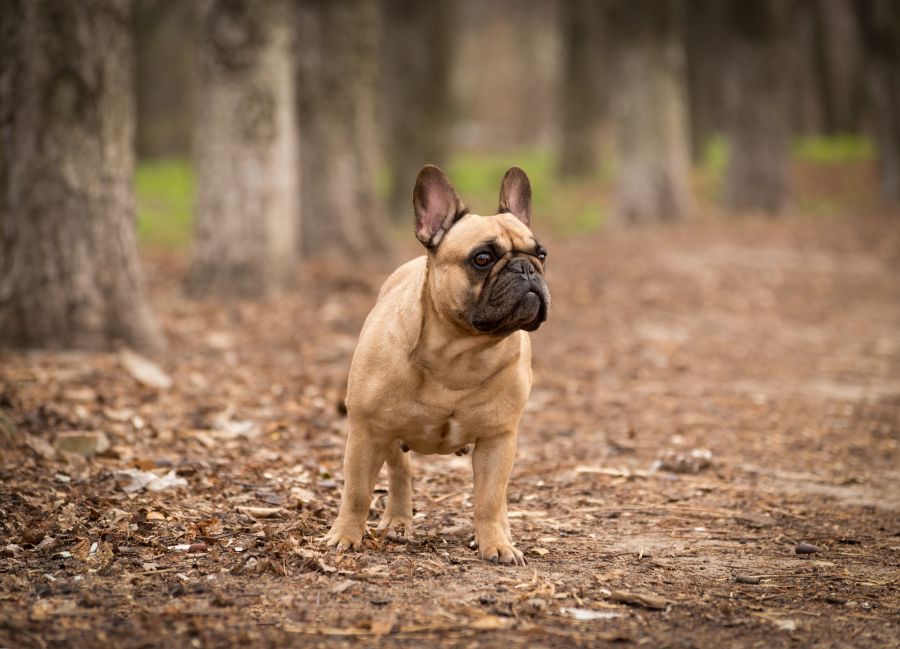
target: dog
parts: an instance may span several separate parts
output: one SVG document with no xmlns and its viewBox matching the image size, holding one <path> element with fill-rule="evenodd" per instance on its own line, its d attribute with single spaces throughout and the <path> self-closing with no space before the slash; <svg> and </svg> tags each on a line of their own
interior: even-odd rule
<svg viewBox="0 0 900 649">
<path fill-rule="evenodd" d="M 472 458 L 474 482 L 474 536 L 481 558 L 496 563 L 525 565 L 523 553 L 513 546 L 507 514 L 507 486 L 516 454 L 517 428 L 532 385 L 530 333 L 546 321 L 551 299 L 544 275 L 546 252 L 531 232 L 531 185 L 526 173 L 516 166 L 508 169 L 501 183 L 498 213 L 487 217 L 468 212 L 442 169 L 429 164 L 420 170 L 413 193 L 416 238 L 426 247 L 426 254 L 399 267 L 383 284 L 375 306 L 366 319 L 351 364 L 346 401 L 349 431 L 344 460 L 344 486 L 339 513 L 323 541 L 341 551 L 361 546 L 376 479 L 384 462 L 388 465 L 389 488 L 385 512 L 377 528 L 408 536 L 412 533 L 412 503 L 409 449 L 424 454 L 463 453 L 474 443 Z"/>
</svg>

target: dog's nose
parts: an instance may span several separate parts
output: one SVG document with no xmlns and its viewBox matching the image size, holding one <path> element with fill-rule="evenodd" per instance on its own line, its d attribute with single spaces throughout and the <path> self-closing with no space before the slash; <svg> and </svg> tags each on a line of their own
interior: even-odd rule
<svg viewBox="0 0 900 649">
<path fill-rule="evenodd" d="M 525 258 L 516 258 L 509 263 L 509 268 L 511 272 L 521 274 L 523 278 L 527 280 L 531 278 L 536 274 L 536 270 L 531 262 Z"/>
</svg>

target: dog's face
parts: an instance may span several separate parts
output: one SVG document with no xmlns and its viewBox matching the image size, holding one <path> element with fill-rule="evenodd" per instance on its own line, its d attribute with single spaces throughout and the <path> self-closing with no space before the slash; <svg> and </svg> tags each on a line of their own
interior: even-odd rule
<svg viewBox="0 0 900 649">
<path fill-rule="evenodd" d="M 468 213 L 445 176 L 437 167 L 427 166 L 420 172 L 414 193 L 417 236 L 429 250 L 429 287 L 432 303 L 441 314 L 474 334 L 507 335 L 519 329 L 534 331 L 546 320 L 550 304 L 550 294 L 544 279 L 545 250 L 536 240 L 530 229 L 530 184 L 525 173 L 515 167 L 508 171 L 501 184 L 499 213 L 488 217 Z"/>
</svg>

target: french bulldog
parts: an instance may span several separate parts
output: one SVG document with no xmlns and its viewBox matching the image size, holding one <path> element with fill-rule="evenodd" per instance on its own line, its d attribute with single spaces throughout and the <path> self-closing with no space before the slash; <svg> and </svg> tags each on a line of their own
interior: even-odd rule
<svg viewBox="0 0 900 649">
<path fill-rule="evenodd" d="M 426 247 L 426 254 L 401 266 L 383 283 L 376 304 L 365 321 L 351 364 L 346 401 L 349 429 L 344 461 L 344 487 L 339 513 L 323 541 L 341 551 L 361 546 L 376 479 L 384 462 L 388 467 L 389 488 L 386 507 L 378 529 L 411 536 L 413 519 L 409 449 L 422 454 L 464 453 L 473 443 L 472 462 L 474 481 L 474 535 L 481 558 L 496 563 L 525 565 L 523 554 L 513 545 L 507 514 L 507 486 L 516 453 L 518 425 L 532 385 L 530 333 L 547 319 L 551 298 L 544 277 L 546 251 L 531 233 L 531 182 L 519 167 L 509 168 L 501 183 L 498 213 L 486 217 L 468 212 L 447 177 L 437 166 L 427 165 L 419 172 L 413 193 L 416 238 Z"/>
</svg>

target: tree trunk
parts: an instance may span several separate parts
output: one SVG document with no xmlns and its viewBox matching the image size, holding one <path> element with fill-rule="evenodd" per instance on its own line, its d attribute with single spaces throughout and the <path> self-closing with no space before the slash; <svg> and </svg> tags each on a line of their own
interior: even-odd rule
<svg viewBox="0 0 900 649">
<path fill-rule="evenodd" d="M 161 337 L 146 301 L 141 284 L 134 231 L 133 158 L 134 114 L 130 4 L 127 0 L 82 0 L 74 3 L 51 0 L 5 0 L 0 7 L 0 346 L 106 349 L 118 342 L 149 350 L 161 346 Z"/>
<path fill-rule="evenodd" d="M 795 7 L 788 26 L 787 64 L 793 74 L 789 82 L 789 97 L 793 133 L 810 134 L 843 134 L 854 133 L 860 130 L 865 91 L 861 44 L 855 21 L 851 0 L 793 0 Z"/>
<path fill-rule="evenodd" d="M 292 48 L 292 5 L 286 0 L 203 0 L 200 4 L 198 68 L 194 153 L 197 182 L 195 237 L 188 287 L 193 294 L 213 294 L 256 297 L 287 285 L 295 268 L 298 220 L 298 162 Z"/>
<path fill-rule="evenodd" d="M 895 0 L 856 0 L 855 5 L 861 37 L 866 54 L 867 82 L 879 161 L 879 172 L 882 197 L 890 203 L 900 202 L 900 6 Z"/>
<path fill-rule="evenodd" d="M 613 102 L 613 117 L 617 148 L 617 185 L 616 220 L 625 223 L 655 222 L 680 219 L 689 212 L 691 204 L 683 44 L 680 34 L 681 4 L 675 0 L 640 0 L 612 1 L 606 3 L 608 26 L 614 40 L 618 63 Z"/>
<path fill-rule="evenodd" d="M 137 137 L 137 149 L 139 158 L 186 157 L 190 152 L 193 116 L 195 62 L 196 13 L 192 4 L 181 0 L 136 0 L 134 27 L 136 45 Z"/>
<path fill-rule="evenodd" d="M 604 112 L 603 98 L 601 91 L 606 82 L 607 68 L 600 44 L 605 41 L 600 5 L 594 0 L 565 0 L 561 25 L 564 31 L 562 40 L 564 48 L 562 90 L 562 131 L 559 166 L 559 175 L 564 178 L 587 177 L 596 172 L 599 164 L 598 131 Z"/>
<path fill-rule="evenodd" d="M 712 137 L 723 130 L 723 113 L 721 105 L 722 85 L 723 78 L 721 52 L 725 44 L 721 15 L 726 5 L 720 0 L 688 0 L 685 5 L 686 14 L 685 37 L 689 102 L 691 157 L 694 162 L 701 162 L 706 151 L 706 145 Z"/>
<path fill-rule="evenodd" d="M 731 45 L 726 70 L 725 102 L 727 111 L 726 130 L 729 152 L 724 183 L 724 205 L 731 212 L 761 212 L 775 215 L 782 210 L 787 196 L 788 185 L 790 130 L 788 88 L 790 59 L 786 52 L 786 34 L 791 3 L 780 0 L 735 0 L 728 5 L 726 20 Z"/>
<path fill-rule="evenodd" d="M 375 192 L 375 176 L 378 153 L 375 110 L 377 70 L 377 7 L 374 0 L 299 0 L 299 110 L 303 151 L 301 179 L 302 211 L 302 248 L 307 256 L 337 254 L 356 257 L 382 253 L 387 249 L 383 213 Z"/>
<path fill-rule="evenodd" d="M 865 72 L 862 45 L 856 23 L 851 0 L 821 0 L 819 44 L 821 49 L 822 73 L 828 75 L 827 87 L 829 94 L 826 100 L 830 103 L 834 122 L 829 125 L 829 132 L 838 134 L 858 133 L 863 125 L 862 119 L 865 102 Z"/>
<path fill-rule="evenodd" d="M 453 53 L 455 14 L 454 0 L 381 0 L 382 106 L 387 135 L 386 149 L 390 171 L 389 214 L 394 222 L 407 222 L 411 217 L 411 203 L 412 187 L 419 169 L 427 163 L 443 166 L 446 160 L 453 109 L 450 87 L 450 76 Z"/>
</svg>

